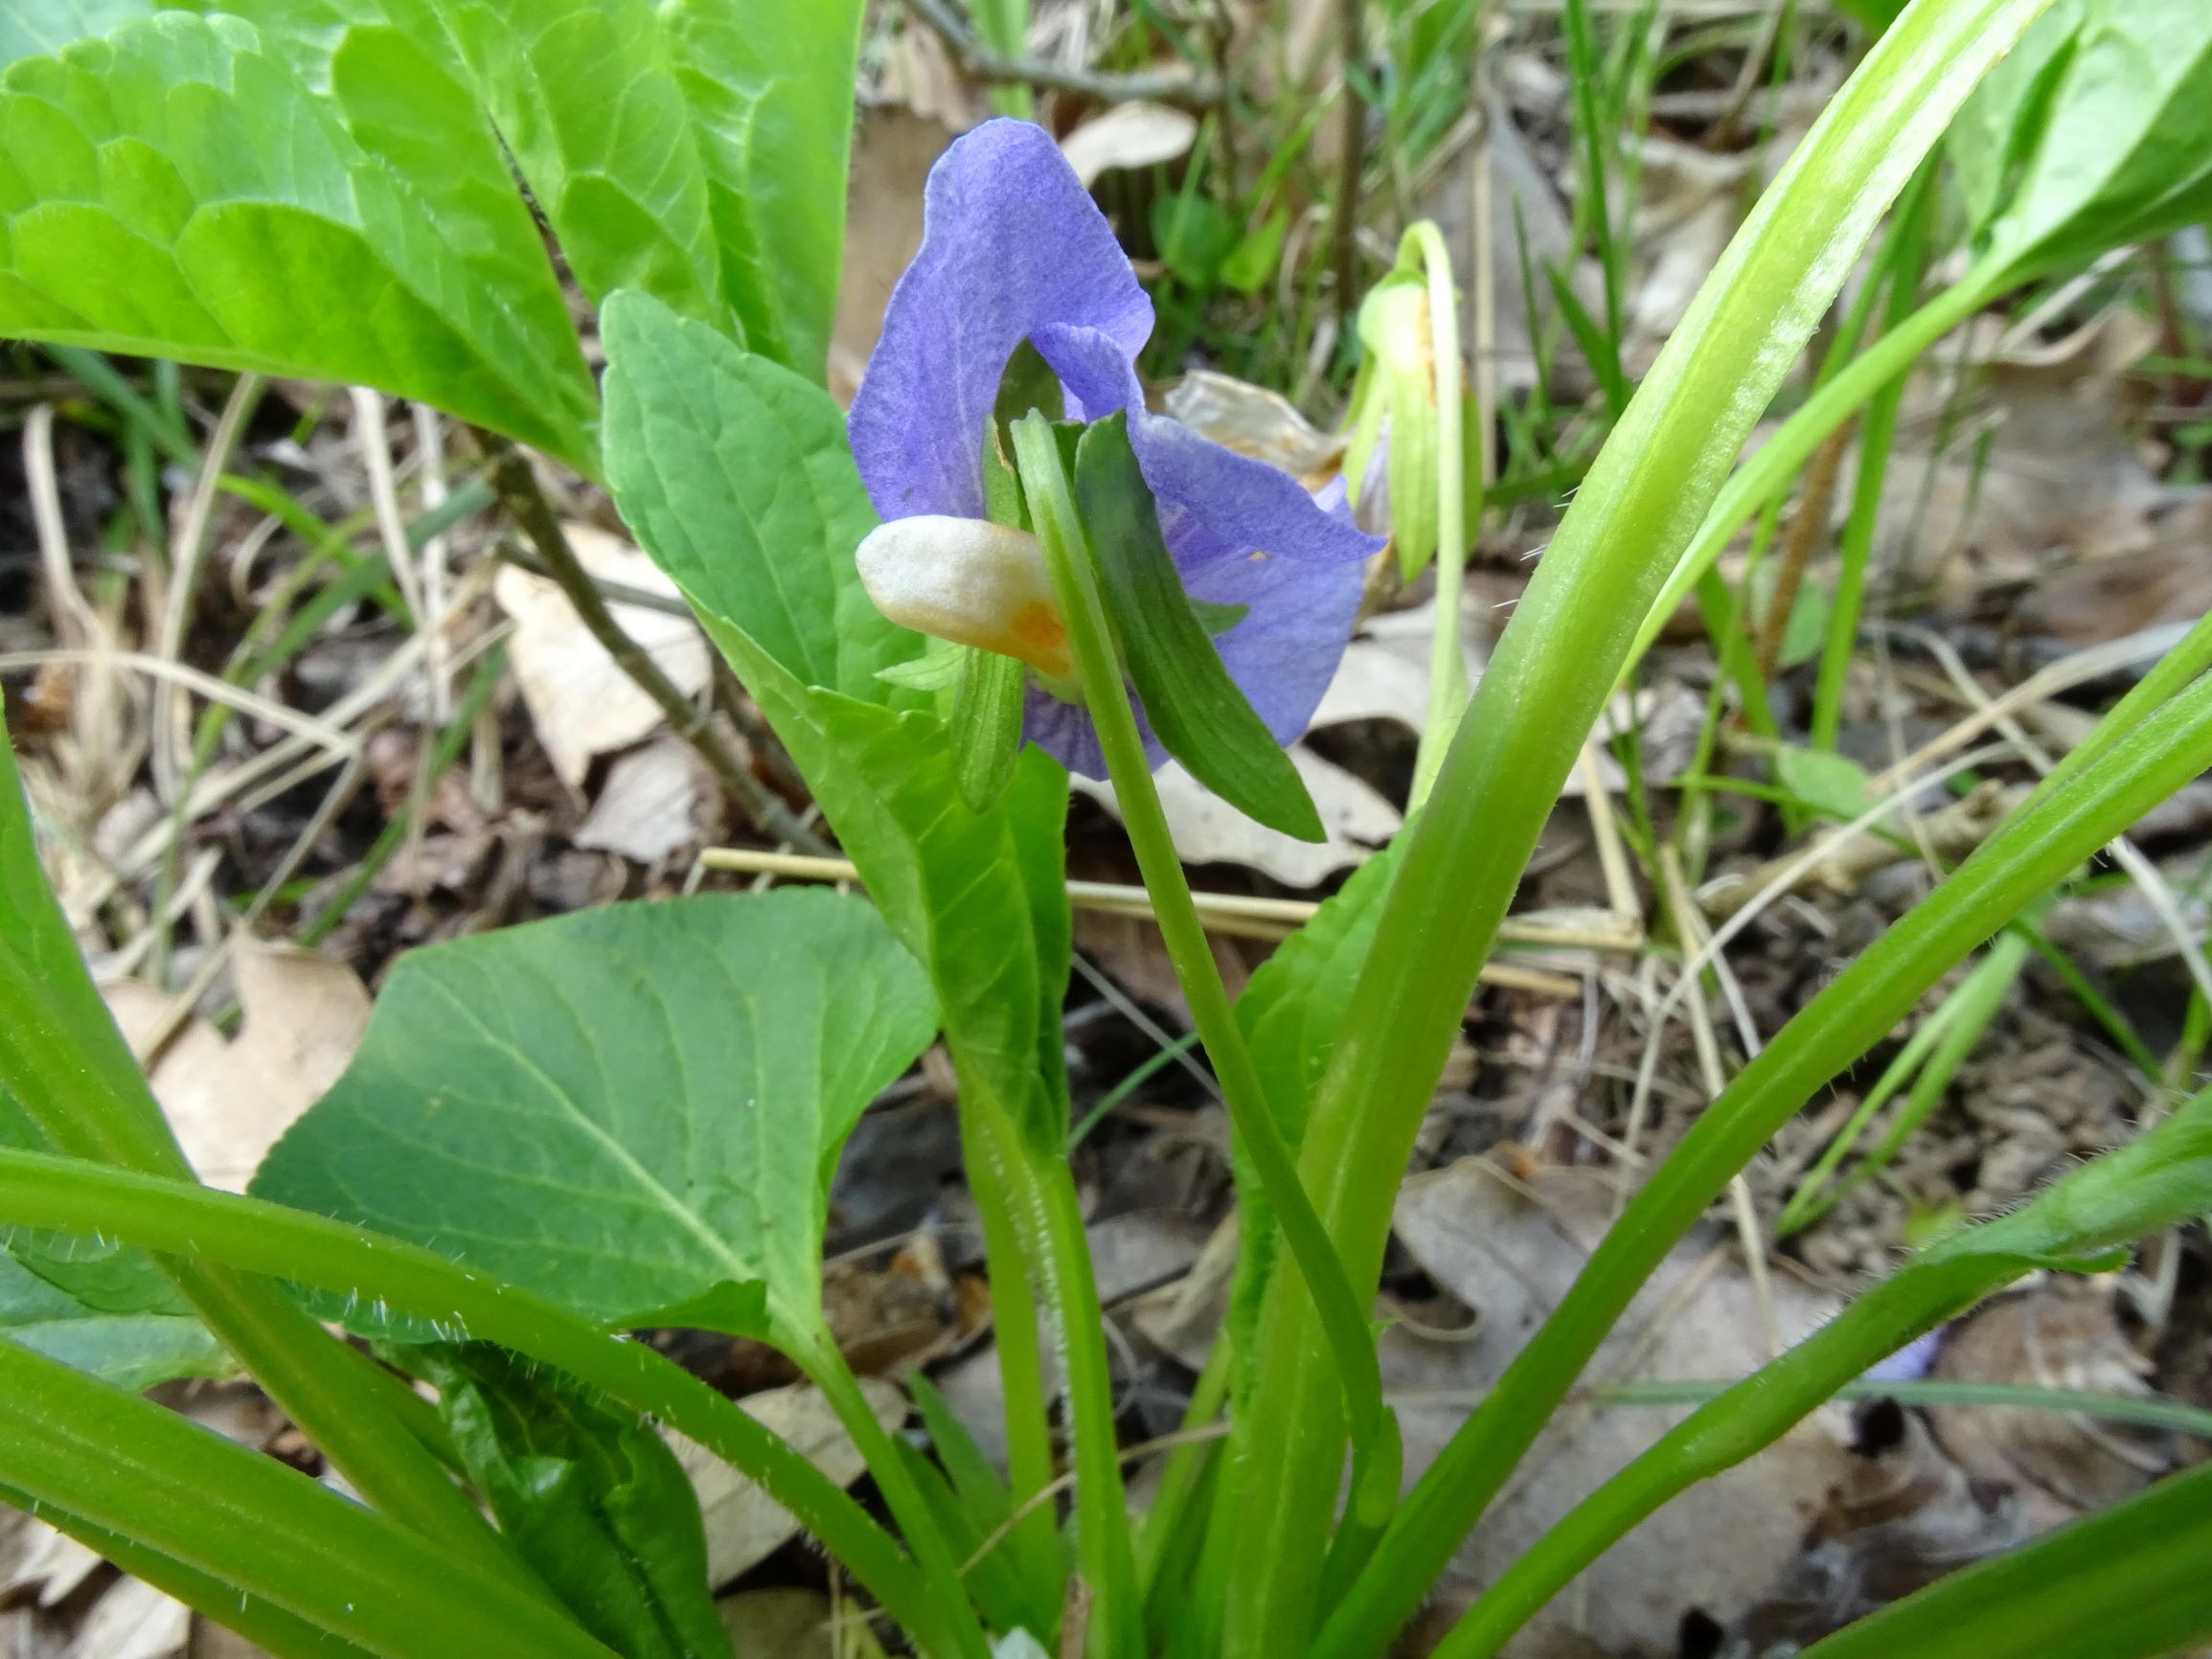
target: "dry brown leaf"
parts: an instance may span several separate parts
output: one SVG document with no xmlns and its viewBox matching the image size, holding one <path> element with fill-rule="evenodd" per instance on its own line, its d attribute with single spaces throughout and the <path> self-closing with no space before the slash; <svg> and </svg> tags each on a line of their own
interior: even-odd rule
<svg viewBox="0 0 2212 1659">
<path fill-rule="evenodd" d="M 1970 1476 L 2008 1485 L 2020 1491 L 2032 1525 L 2046 1527 L 2130 1496 L 2181 1462 L 2182 1448 L 2172 1435 L 2058 1412 L 1993 1407 L 1941 1408 L 1928 1412 L 1933 1431 L 1944 1449 Z M 2149 1398 L 2151 1362 L 2131 1345 L 2113 1315 L 2110 1280 L 2057 1280 L 1990 1305 L 1947 1334 L 1933 1372 L 1941 1379 L 2062 1389 L 2122 1397 Z"/>
<path fill-rule="evenodd" d="M 1470 1159 L 1407 1181 L 1396 1205 L 1395 1232 L 1422 1268 L 1481 1321 L 1472 1338 L 1438 1343 L 1394 1328 L 1382 1340 L 1385 1382 L 1399 1401 L 1410 1473 L 1425 1467 L 1559 1302 L 1612 1216 L 1612 1189 L 1595 1170 L 1539 1167 L 1525 1183 L 1484 1159 Z M 1789 1564 L 1849 1459 L 1844 1444 L 1826 1420 L 1815 1420 L 1723 1477 L 1693 1489 L 1624 1538 L 1580 1579 L 1572 1602 L 1583 1633 L 1610 1648 L 1671 1632 L 1693 1607 L 1724 1621 L 1747 1606 Z M 1733 1379 L 1771 1357 L 1756 1295 L 1724 1239 L 1702 1231 L 1675 1251 L 1597 1353 L 1585 1381 Z M 1461 1586 L 1487 1583 L 1580 1500 L 1686 1415 L 1687 1408 L 1569 1407 L 1548 1427 L 1453 1568 Z M 1774 1279 L 1775 1315 L 1784 1342 L 1799 1339 L 1835 1312 L 1837 1303 L 1787 1278 Z"/>
<path fill-rule="evenodd" d="M 158 1057 L 150 1076 L 153 1090 L 194 1169 L 209 1185 L 240 1193 L 269 1148 L 287 1126 L 333 1084 L 352 1057 L 370 1016 L 372 999 L 351 966 L 316 952 L 242 940 L 234 954 L 233 968 L 242 1016 L 238 1037 L 227 1039 L 208 1022 L 193 1017 Z M 127 1039 L 166 1021 L 172 1000 L 169 994 L 136 982 L 122 982 L 103 992 Z"/>
<path fill-rule="evenodd" d="M 195 1619 L 188 1651 L 191 1659 L 271 1659 L 267 1652 L 239 1634 L 203 1618 Z"/>
<path fill-rule="evenodd" d="M 103 1564 L 97 1553 L 45 1522 L 16 1511 L 0 1509 L 0 1604 L 29 1598 L 39 1607 L 52 1607 L 69 1597 Z"/>
<path fill-rule="evenodd" d="M 727 1583 L 799 1534 L 799 1523 L 757 1486 L 700 1445 L 672 1432 L 667 1436 L 698 1494 L 707 1535 L 709 1582 L 716 1587 Z M 865 1472 L 865 1462 L 820 1392 L 804 1383 L 748 1396 L 736 1403 L 782 1438 L 837 1485 L 849 1486 Z M 906 1419 L 906 1397 L 891 1383 L 862 1377 L 860 1388 L 885 1430 L 894 1430 Z"/>
<path fill-rule="evenodd" d="M 1061 152 L 1086 190 L 1109 170 L 1147 167 L 1174 160 L 1189 150 L 1197 131 L 1197 120 L 1190 111 L 1144 101 L 1134 101 L 1114 105 L 1060 140 Z"/>
<path fill-rule="evenodd" d="M 515 625 L 510 650 L 515 676 L 542 744 L 559 777 L 573 789 L 580 787 L 594 757 L 629 746 L 656 731 L 664 721 L 660 710 L 589 632 L 566 597 L 554 582 L 513 566 L 503 566 L 493 579 L 494 597 Z M 609 606 L 617 622 L 681 692 L 694 695 L 708 683 L 712 666 L 706 640 L 690 618 L 618 602 Z M 580 562 L 596 578 L 675 599 L 677 588 L 650 558 L 624 539 L 586 524 L 571 523 L 563 527 Z"/>
<path fill-rule="evenodd" d="M 1156 775 L 1156 784 L 1176 848 L 1187 864 L 1228 862 L 1254 868 L 1293 888 L 1311 888 L 1334 873 L 1356 865 L 1393 835 L 1402 820 L 1396 807 L 1360 779 L 1300 746 L 1288 751 L 1312 798 L 1328 838 L 1322 843 L 1306 843 L 1255 823 L 1200 785 L 1180 764 L 1172 761 Z M 1077 777 L 1073 786 L 1119 814 L 1109 784 Z"/>
<path fill-rule="evenodd" d="M 845 1646 L 840 1647 L 829 1600 L 818 1591 L 798 1586 L 751 1591 L 722 1600 L 717 1606 L 736 1655 L 772 1656 L 776 1659 L 857 1659 L 882 1651 L 863 1625 L 855 1625 L 845 1632 Z"/>
<path fill-rule="evenodd" d="M 955 130 L 929 113 L 891 105 L 862 108 L 853 144 L 841 283 L 830 352 L 829 387 L 841 404 L 849 405 L 878 338 L 892 288 L 921 245 L 924 185 L 929 170 L 952 141 Z"/>
<path fill-rule="evenodd" d="M 193 1616 L 188 1607 L 138 1579 L 125 1577 L 117 1579 L 91 1607 L 66 1652 L 66 1659 L 171 1659 L 184 1650 L 191 1634 Z"/>
<path fill-rule="evenodd" d="M 615 852 L 643 864 L 653 865 L 698 846 L 713 836 L 721 794 L 714 777 L 691 743 L 669 733 L 614 759 L 596 801 L 572 839 L 579 847 Z"/>
<path fill-rule="evenodd" d="M 1319 431 L 1281 394 L 1214 371 L 1192 370 L 1165 394 L 1165 411 L 1181 422 L 1225 447 L 1265 462 L 1298 478 L 1310 490 L 1317 490 L 1337 476 L 1347 436 Z"/>
</svg>

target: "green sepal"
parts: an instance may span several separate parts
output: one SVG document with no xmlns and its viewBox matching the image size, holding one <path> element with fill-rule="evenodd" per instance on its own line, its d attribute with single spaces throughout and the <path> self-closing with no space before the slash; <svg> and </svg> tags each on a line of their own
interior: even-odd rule
<svg viewBox="0 0 2212 1659">
<path fill-rule="evenodd" d="M 1106 607 L 1125 664 L 1156 736 L 1200 783 L 1257 822 L 1302 840 L 1320 842 L 1326 833 L 1297 769 L 1231 678 L 1187 595 L 1159 530 L 1156 507 L 1129 443 L 1126 413 L 1119 412 L 1087 427 L 1077 446 L 1074 473 L 1078 510 L 1100 572 Z"/>
<path fill-rule="evenodd" d="M 990 809 L 1011 783 L 1022 738 L 1026 668 L 1018 659 L 976 648 L 963 648 L 958 653 L 958 671 L 947 726 L 953 753 L 955 779 L 962 800 L 977 813 Z"/>
</svg>

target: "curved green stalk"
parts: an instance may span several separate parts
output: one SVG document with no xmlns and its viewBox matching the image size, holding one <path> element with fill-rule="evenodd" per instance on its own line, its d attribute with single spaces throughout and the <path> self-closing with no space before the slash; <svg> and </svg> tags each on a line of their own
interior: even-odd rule
<svg viewBox="0 0 2212 1659">
<path fill-rule="evenodd" d="M 2001 262 L 1992 261 L 1973 268 L 1953 285 L 1930 299 L 1819 388 L 1728 480 L 1652 602 L 1622 672 L 1631 670 L 1743 525 L 1786 489 L 1820 444 L 1869 400 L 1906 374 L 1920 355 L 1943 336 L 2001 295 L 2014 280 Z"/>
<path fill-rule="evenodd" d="M 2060 881 L 2086 857 L 2212 762 L 2212 678 L 2207 676 L 2145 719 L 2061 788 L 2044 786 L 1945 883 L 1883 935 L 1785 1028 L 1706 1111 L 1612 1227 L 1559 1307 L 1415 1487 L 1378 1551 L 1376 1564 L 1334 1612 L 1313 1651 L 1314 1659 L 1348 1659 L 1379 1652 L 1504 1483 L 1641 1285 L 1734 1176 L 1805 1102 L 1903 1017 L 1945 970 Z"/>
<path fill-rule="evenodd" d="M 1516 612 L 1414 825 L 1302 1145 L 1301 1168 L 1352 1278 L 1368 1284 L 1379 1271 L 1393 1198 L 1418 1126 L 1528 856 L 1668 575 L 1698 531 L 1751 425 L 1806 343 L 1867 237 L 1979 77 L 2043 8 L 2046 0 L 1915 0 L 1862 61 L 1740 231 L 1599 456 Z M 1278 1659 L 1311 1640 L 1329 1509 L 1344 1442 L 1340 1406 L 1318 1362 L 1326 1342 L 1302 1283 L 1281 1274 L 1268 1285 L 1256 1337 L 1254 1395 L 1235 1435 L 1246 1484 L 1229 1584 L 1226 1659 Z M 1420 1567 L 1383 1550 L 1374 1562 L 1402 1586 Z M 1366 1637 L 1384 1643 L 1392 1625 L 1379 1620 Z M 1424 1539 L 1421 1561 L 1442 1560 Z"/>
<path fill-rule="evenodd" d="M 191 1256 L 342 1295 L 353 1293 L 557 1367 L 699 1443 L 756 1481 L 846 1567 L 927 1650 L 948 1654 L 958 1650 L 916 1566 L 853 1499 L 796 1451 L 728 1399 L 643 1345 L 605 1332 L 544 1298 L 477 1274 L 427 1250 L 331 1219 L 179 1181 L 47 1154 L 0 1149 L 0 1222 L 92 1234 L 174 1256 Z"/>
<path fill-rule="evenodd" d="M 1461 639 L 1465 561 L 1469 552 L 1465 479 L 1463 372 L 1458 334 L 1458 305 L 1449 255 L 1441 232 L 1432 221 L 1423 220 L 1406 231 L 1398 255 L 1402 269 L 1416 253 L 1425 268 L 1429 308 L 1434 387 L 1438 413 L 1438 548 L 1428 707 L 1419 743 L 1408 811 L 1416 810 L 1425 798 L 1468 701 L 1468 681 Z"/>
<path fill-rule="evenodd" d="M 1002 1385 L 1010 1497 L 1020 1519 L 1009 1543 L 1025 1583 L 1052 1582 L 1064 1578 L 1065 1570 L 1054 1507 L 1041 1496 L 1057 1476 L 1038 1330 L 1038 1313 L 1019 1228 L 1008 1198 L 1012 1179 L 984 1122 L 985 1112 L 1004 1120 L 1004 1107 L 988 1097 L 988 1084 L 958 1064 L 961 1105 L 958 1115 L 963 1162 L 982 1230 Z"/>
<path fill-rule="evenodd" d="M 1302 1274 L 1312 1284 L 1329 1329 L 1330 1347 L 1354 1423 L 1354 1498 L 1347 1533 L 1376 1534 L 1397 1496 L 1402 1462 L 1396 1423 L 1383 1400 L 1380 1367 L 1368 1324 L 1297 1172 L 1235 1016 L 1184 875 L 1129 700 L 1114 640 L 1049 420 L 1034 413 L 1014 427 L 1018 463 L 1092 719 L 1162 938 L 1241 1137 Z"/>
<path fill-rule="evenodd" d="M 992 1649 L 962 1580 L 961 1572 L 912 1473 L 877 1417 L 856 1376 L 824 1326 L 808 1343 L 793 1345 L 789 1352 L 838 1417 L 901 1528 L 913 1557 L 927 1579 L 931 1594 L 961 1651 L 973 1659 L 988 1659 Z"/>
<path fill-rule="evenodd" d="M 345 1500 L 286 1465 L 246 1449 L 171 1411 L 96 1380 L 9 1340 L 0 1339 L 0 1486 L 105 1532 L 131 1537 L 180 1567 L 199 1593 L 228 1592 L 202 1609 L 219 1621 L 242 1602 L 259 1602 L 357 1650 L 395 1659 L 479 1659 L 485 1654 L 520 1651 L 552 1659 L 609 1659 L 609 1650 L 542 1599 L 478 1572 L 473 1563 L 413 1533 L 389 1516 Z"/>
<path fill-rule="evenodd" d="M 1902 1347 L 2039 1266 L 2087 1266 L 2110 1246 L 2195 1217 L 2212 1203 L 2212 1090 L 2201 1093 L 2139 1140 L 2080 1168 L 2013 1215 L 1952 1236 L 1905 1262 L 1804 1342 L 1703 1405 L 1569 1512 L 1487 1589 L 1435 1652 L 1435 1659 L 1488 1659 L 1590 1563 L 1667 1501 L 1770 1445 L 1836 1393 Z"/>
</svg>

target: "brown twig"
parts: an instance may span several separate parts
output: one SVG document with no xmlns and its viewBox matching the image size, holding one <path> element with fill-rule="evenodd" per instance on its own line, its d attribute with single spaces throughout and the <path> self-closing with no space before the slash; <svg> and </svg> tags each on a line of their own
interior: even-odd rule
<svg viewBox="0 0 2212 1659">
<path fill-rule="evenodd" d="M 476 439 L 489 464 L 489 479 L 505 511 L 529 540 L 546 576 L 563 591 L 587 629 L 622 670 L 662 710 L 673 731 L 693 746 L 760 830 L 805 852 L 823 855 L 832 851 L 757 779 L 714 725 L 707 710 L 692 702 L 613 617 L 594 579 L 578 558 L 523 454 L 504 438 L 479 430 Z"/>
<path fill-rule="evenodd" d="M 1760 682 L 1772 680 L 1807 565 L 1828 519 L 1841 463 L 1856 422 L 1845 421 L 1823 443 L 1811 463 L 1797 514 L 1791 525 L 1756 641 L 1756 670 Z"/>
<path fill-rule="evenodd" d="M 984 84 L 1020 84 L 1047 90 L 1079 94 L 1107 102 L 1154 102 L 1203 112 L 1220 104 L 1220 92 L 1210 79 L 1175 74 L 1144 73 L 1113 74 L 1068 68 L 1037 59 L 1009 57 L 987 45 L 944 0 L 905 0 L 910 10 L 946 44 L 963 72 Z"/>
<path fill-rule="evenodd" d="M 1351 326 L 1358 302 L 1357 284 L 1358 203 L 1363 176 L 1367 108 L 1354 82 L 1353 69 L 1364 46 L 1361 26 L 1364 0 L 1338 0 L 1340 71 L 1344 80 L 1340 133 L 1340 169 L 1332 232 L 1335 305 L 1340 330 Z"/>
</svg>

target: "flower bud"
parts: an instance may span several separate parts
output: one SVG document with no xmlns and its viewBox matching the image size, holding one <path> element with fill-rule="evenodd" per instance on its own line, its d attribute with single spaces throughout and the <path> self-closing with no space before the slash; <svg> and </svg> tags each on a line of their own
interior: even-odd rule
<svg viewBox="0 0 2212 1659">
<path fill-rule="evenodd" d="M 1065 681 L 1074 671 L 1066 632 L 1035 535 L 984 520 L 924 514 L 882 523 L 863 539 L 856 553 L 857 573 L 872 601 L 887 618 L 919 632 L 1016 658 L 1053 680 Z"/>
</svg>

